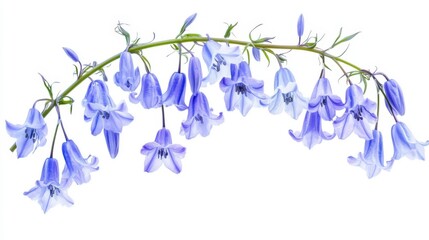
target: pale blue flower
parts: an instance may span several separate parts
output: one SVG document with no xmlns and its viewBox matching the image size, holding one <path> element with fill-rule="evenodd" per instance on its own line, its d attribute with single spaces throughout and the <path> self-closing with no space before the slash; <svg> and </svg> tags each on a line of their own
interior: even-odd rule
<svg viewBox="0 0 429 240">
<path fill-rule="evenodd" d="M 187 107 L 184 101 L 186 90 L 186 75 L 182 73 L 178 72 L 174 72 L 170 79 L 167 90 L 162 96 L 163 103 L 165 106 L 169 106 L 174 105 L 176 106 L 178 110 L 182 111 L 186 109 Z"/>
<path fill-rule="evenodd" d="M 207 76 L 203 80 L 203 84 L 211 83 L 210 84 L 215 83 L 225 77 L 231 77 L 230 72 L 230 64 L 239 64 L 243 59 L 241 52 L 238 46 L 232 47 L 228 45 L 222 45 L 212 40 L 209 40 L 204 44 L 202 52 L 204 60 L 208 68 L 209 72 Z"/>
<path fill-rule="evenodd" d="M 325 140 L 330 140 L 334 138 L 336 134 L 330 134 L 322 130 L 322 124 L 320 115 L 317 111 L 313 112 L 307 111 L 303 123 L 302 131 L 301 132 L 289 130 L 290 135 L 295 141 L 299 142 L 303 141 L 304 145 L 310 149 L 317 144 L 321 143 L 323 138 Z"/>
<path fill-rule="evenodd" d="M 199 90 L 201 86 L 202 82 L 202 71 L 201 64 L 199 58 L 192 56 L 189 60 L 188 75 L 191 91 L 194 95 L 195 94 L 200 91 Z"/>
<path fill-rule="evenodd" d="M 95 80 L 91 81 L 89 85 L 85 96 L 82 102 L 82 106 L 83 105 L 85 109 L 84 114 L 84 120 L 87 121 L 91 120 L 94 113 L 90 111 L 87 106 L 91 103 L 96 103 L 100 104 L 104 106 L 113 106 L 115 105 L 109 93 L 108 87 L 103 80 Z"/>
<path fill-rule="evenodd" d="M 94 156 L 89 156 L 85 158 L 82 155 L 79 149 L 73 140 L 68 140 L 62 144 L 62 151 L 65 161 L 66 165 L 62 173 L 62 177 L 61 184 L 64 186 L 70 186 L 74 180 L 78 185 L 89 182 L 91 177 L 90 173 L 99 169 L 98 164 L 98 158 Z"/>
<path fill-rule="evenodd" d="M 373 130 L 371 139 L 365 140 L 364 153 L 360 152 L 357 158 L 350 156 L 348 157 L 348 161 L 351 165 L 358 166 L 365 170 L 369 179 L 379 174 L 381 170 L 390 170 L 394 161 L 392 160 L 388 161 L 385 163 L 384 159 L 383 140 L 381 132 L 377 130 Z"/>
<path fill-rule="evenodd" d="M 28 191 L 23 194 L 34 200 L 37 200 L 45 214 L 50 208 L 51 208 L 58 204 L 58 203 L 66 206 L 70 206 L 73 204 L 73 200 L 68 196 L 67 191 L 67 187 L 60 186 L 59 179 L 59 174 L 58 161 L 54 158 L 47 158 L 44 163 L 40 180 L 36 181 L 36 186 L 32 188 Z"/>
<path fill-rule="evenodd" d="M 394 80 L 390 79 L 384 83 L 384 89 L 387 99 L 385 102 L 387 108 L 391 114 L 400 115 L 404 115 L 405 113 L 405 106 L 403 94 L 402 90 L 398 83 Z M 392 110 L 393 108 L 393 112 L 392 114 Z"/>
<path fill-rule="evenodd" d="M 157 133 L 155 141 L 148 143 L 143 146 L 141 150 L 141 154 L 146 155 L 144 166 L 144 170 L 147 172 L 152 172 L 158 169 L 163 164 L 170 170 L 176 174 L 181 172 L 182 166 L 181 159 L 185 156 L 186 148 L 178 144 L 172 144 L 172 140 L 170 131 L 165 128 L 161 128 Z"/>
<path fill-rule="evenodd" d="M 159 82 L 156 76 L 152 73 L 148 73 L 143 75 L 142 79 L 141 88 L 140 94 L 136 97 L 136 93 L 131 93 L 129 97 L 129 100 L 134 103 L 136 103 L 140 102 L 140 103 L 145 109 L 156 108 L 161 106 L 162 102 L 162 94 Z"/>
<path fill-rule="evenodd" d="M 308 103 L 308 99 L 304 97 L 298 89 L 297 84 L 294 77 L 292 73 L 289 69 L 285 68 L 280 68 L 275 75 L 275 79 L 274 84 L 275 94 L 271 97 L 270 102 L 268 106 L 268 110 L 273 114 L 278 114 L 284 111 L 289 114 L 292 118 L 297 119 L 303 110 L 307 109 Z"/>
<path fill-rule="evenodd" d="M 259 62 L 260 60 L 260 49 L 255 47 L 252 47 L 252 54 L 255 59 L 255 60 Z"/>
<path fill-rule="evenodd" d="M 297 24 L 297 32 L 299 39 L 298 45 L 302 44 L 301 43 L 301 39 L 304 31 L 304 18 L 302 13 L 299 17 Z"/>
<path fill-rule="evenodd" d="M 344 114 L 333 121 L 334 128 L 337 136 L 341 139 L 345 139 L 354 131 L 356 135 L 364 139 L 368 140 L 372 139 L 373 135 L 371 128 L 371 124 L 375 123 L 377 121 L 377 117 L 374 113 L 376 109 L 376 103 L 372 101 L 367 98 L 364 98 L 362 89 L 356 84 L 352 84 L 347 88 L 346 93 L 345 110 Z"/>
<path fill-rule="evenodd" d="M 429 141 L 423 142 L 417 141 L 414 136 L 405 123 L 401 122 L 397 122 L 392 126 L 391 133 L 394 149 L 394 154 L 392 158 L 394 160 L 398 160 L 405 156 L 410 159 L 416 159 L 425 160 L 425 155 L 424 146 L 429 145 Z"/>
<path fill-rule="evenodd" d="M 212 109 L 210 109 L 208 101 L 206 97 L 202 92 L 198 92 L 198 93 L 192 96 L 191 97 L 188 110 L 188 116 L 186 121 L 182 122 L 181 134 L 186 136 L 187 140 L 193 138 L 199 134 L 204 137 L 209 135 L 210 132 L 213 125 L 217 125 L 222 124 L 224 120 L 222 112 L 220 112 L 218 116 L 212 113 Z"/>
<path fill-rule="evenodd" d="M 13 124 L 7 121 L 6 122 L 6 129 L 8 133 L 11 137 L 16 138 L 17 153 L 17 157 L 21 158 L 25 157 L 39 146 L 44 146 L 46 143 L 46 137 L 48 129 L 43 117 L 37 109 L 33 107 L 28 112 L 26 120 L 23 125 L 19 124 Z"/>
<path fill-rule="evenodd" d="M 342 103 L 341 98 L 333 94 L 332 91 L 331 86 L 328 79 L 324 75 L 322 72 L 322 77 L 318 81 L 315 86 L 313 90 L 312 95 L 309 101 L 308 107 L 308 111 L 313 112 L 318 111 L 322 119 L 327 121 L 331 121 L 336 115 L 336 111 L 344 108 L 344 104 Z"/>
<path fill-rule="evenodd" d="M 264 92 L 264 81 L 254 79 L 251 74 L 250 69 L 247 63 L 243 61 L 238 65 L 234 64 L 230 64 L 231 78 L 225 77 L 220 81 L 220 88 L 225 94 L 224 98 L 227 110 L 231 111 L 237 108 L 243 116 L 246 116 L 247 114 L 253 106 L 266 106 L 267 97 Z"/>
<path fill-rule="evenodd" d="M 114 81 L 117 86 L 121 87 L 122 90 L 127 91 L 131 91 L 132 93 L 136 89 L 140 82 L 140 72 L 138 67 L 134 68 L 132 57 L 131 53 L 125 51 L 121 53 L 120 57 L 119 66 L 119 70 L 114 76 Z"/>
</svg>

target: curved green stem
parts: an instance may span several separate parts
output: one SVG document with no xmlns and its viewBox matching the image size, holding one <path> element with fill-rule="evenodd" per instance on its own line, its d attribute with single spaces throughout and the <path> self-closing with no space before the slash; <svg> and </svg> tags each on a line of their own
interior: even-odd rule
<svg viewBox="0 0 429 240">
<path fill-rule="evenodd" d="M 190 36 L 188 37 L 179 38 L 140 44 L 135 44 L 128 48 L 129 52 L 138 54 L 140 50 L 162 46 L 176 44 L 180 44 L 192 42 L 206 42 L 210 40 L 237 45 L 248 46 L 250 44 L 258 48 L 289 50 L 295 50 L 311 52 L 324 56 L 331 59 L 338 65 L 342 63 L 359 71 L 361 68 L 341 58 L 328 53 L 324 50 L 319 48 L 310 48 L 303 45 L 284 45 L 265 43 L 254 43 L 247 41 L 237 40 L 225 38 L 216 38 L 196 36 Z M 75 81 L 60 94 L 56 99 L 57 100 L 64 98 L 85 80 L 98 71 L 103 69 L 107 65 L 118 59 L 120 57 L 120 53 L 114 55 L 86 71 L 78 77 L 76 81 Z M 55 105 L 55 100 L 41 113 L 44 118 L 51 112 Z M 12 152 L 17 148 L 15 143 L 10 149 Z"/>
</svg>

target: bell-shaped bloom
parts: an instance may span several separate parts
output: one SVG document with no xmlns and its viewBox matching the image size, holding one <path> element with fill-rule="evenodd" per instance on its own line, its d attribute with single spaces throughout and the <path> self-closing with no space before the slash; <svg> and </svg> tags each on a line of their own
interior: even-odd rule
<svg viewBox="0 0 429 240">
<path fill-rule="evenodd" d="M 131 53 L 125 51 L 121 53 L 120 57 L 119 66 L 119 70 L 114 76 L 114 81 L 117 86 L 119 86 L 122 90 L 127 91 L 133 92 L 136 89 L 140 82 L 140 72 L 138 67 L 134 69 L 134 67 Z"/>
<path fill-rule="evenodd" d="M 89 182 L 91 178 L 90 173 L 99 169 L 98 164 L 98 158 L 94 156 L 89 156 L 85 158 L 82 155 L 79 149 L 73 140 L 68 140 L 62 144 L 62 151 L 65 161 L 66 165 L 63 170 L 62 175 L 61 186 L 70 186 L 73 181 L 78 185 Z"/>
<path fill-rule="evenodd" d="M 227 110 L 231 111 L 237 108 L 243 116 L 246 116 L 247 114 L 253 106 L 266 106 L 267 97 L 264 92 L 264 81 L 254 79 L 251 74 L 250 69 L 247 63 L 243 61 L 239 65 L 233 64 L 230 65 L 231 74 L 231 78 L 224 77 L 220 82 L 220 88 L 225 94 L 224 98 Z"/>
<path fill-rule="evenodd" d="M 162 102 L 162 94 L 159 82 L 156 76 L 152 73 L 148 73 L 143 75 L 142 79 L 141 88 L 140 94 L 136 97 L 136 93 L 131 93 L 129 97 L 129 100 L 134 103 L 136 103 L 140 102 L 140 103 L 145 109 L 156 108 L 161 106 Z"/>
<path fill-rule="evenodd" d="M 109 93 L 108 87 L 104 81 L 100 80 L 93 80 L 89 85 L 85 96 L 81 104 L 85 107 L 84 118 L 85 121 L 88 121 L 92 119 L 93 114 L 88 108 L 88 104 L 93 103 L 100 104 L 103 106 L 113 106 L 115 105 Z"/>
<path fill-rule="evenodd" d="M 341 98 L 333 94 L 329 80 L 322 73 L 322 77 L 318 81 L 315 86 L 313 90 L 312 95 L 309 101 L 308 107 L 308 111 L 313 112 L 318 111 L 322 119 L 328 121 L 332 121 L 336 114 L 336 111 L 344 108 L 344 104 L 342 103 Z"/>
<path fill-rule="evenodd" d="M 39 146 L 42 146 L 46 144 L 46 137 L 48 129 L 43 117 L 39 111 L 33 107 L 28 112 L 26 120 L 24 124 L 13 124 L 7 121 L 6 122 L 6 129 L 8 133 L 11 137 L 16 138 L 17 153 L 17 157 L 21 158 L 25 157 Z"/>
<path fill-rule="evenodd" d="M 403 94 L 402 90 L 398 83 L 395 80 L 391 79 L 384 83 L 384 89 L 387 99 L 385 102 L 387 108 L 391 114 L 400 115 L 404 115 L 405 113 L 405 106 Z M 393 112 L 392 114 L 392 110 L 393 108 Z"/>
<path fill-rule="evenodd" d="M 192 56 L 189 60 L 188 76 L 191 90 L 192 94 L 196 94 L 199 90 L 201 86 L 202 80 L 202 71 L 201 64 L 199 58 Z"/>
<path fill-rule="evenodd" d="M 97 80 L 92 82 L 88 88 L 83 104 L 85 108 L 84 117 L 85 121 L 92 121 L 91 128 L 91 132 L 94 136 L 99 134 L 103 129 L 106 142 L 111 158 L 115 158 L 117 156 L 119 148 L 119 135 L 122 131 L 123 126 L 127 125 L 133 120 L 133 116 L 129 114 L 125 103 L 121 103 L 117 108 L 115 105 L 109 94 L 107 86 L 103 81 Z"/>
<path fill-rule="evenodd" d="M 270 102 L 268 106 L 268 110 L 273 114 L 278 114 L 284 111 L 289 114 L 292 118 L 297 119 L 303 110 L 307 108 L 308 104 L 308 99 L 304 97 L 299 91 L 294 77 L 292 73 L 289 69 L 285 68 L 280 68 L 275 75 L 275 79 L 274 84 L 275 94 L 271 97 Z"/>
<path fill-rule="evenodd" d="M 186 121 L 182 122 L 181 134 L 186 136 L 187 140 L 193 138 L 199 134 L 204 137 L 209 135 L 210 132 L 213 125 L 217 125 L 222 124 L 224 120 L 222 112 L 217 115 L 213 114 L 206 97 L 202 92 L 198 92 L 198 93 L 192 96 L 191 97 L 188 110 L 188 116 Z"/>
<path fill-rule="evenodd" d="M 184 101 L 186 90 L 186 75 L 182 73 L 176 72 L 174 72 L 170 79 L 167 90 L 162 96 L 163 103 L 166 107 L 167 106 L 175 105 L 179 111 L 184 111 L 187 107 Z"/>
<path fill-rule="evenodd" d="M 321 118 L 318 112 L 311 112 L 307 111 L 305 117 L 303 124 L 302 130 L 301 132 L 289 130 L 290 135 L 295 141 L 299 142 L 303 141 L 304 145 L 310 149 L 317 144 L 321 143 L 323 138 L 325 140 L 330 140 L 335 137 L 335 134 L 330 134 L 322 130 L 322 125 Z"/>
<path fill-rule="evenodd" d="M 202 51 L 203 58 L 208 68 L 209 73 L 203 80 L 203 84 L 211 83 L 210 84 L 215 83 L 225 77 L 231 77 L 230 72 L 230 64 L 239 64 L 243 59 L 241 52 L 238 46 L 232 47 L 228 45 L 222 45 L 212 40 L 208 40 L 204 45 Z"/>
<path fill-rule="evenodd" d="M 32 188 L 28 191 L 23 194 L 34 200 L 37 200 L 45 214 L 50 208 L 51 208 L 58 204 L 58 203 L 66 206 L 70 206 L 73 204 L 73 200 L 68 196 L 67 192 L 67 188 L 60 185 L 59 180 L 59 174 L 58 161 L 54 158 L 47 158 L 44 163 L 40 180 L 36 181 L 36 186 Z"/>
<path fill-rule="evenodd" d="M 368 179 L 371 178 L 379 174 L 381 170 L 390 170 L 394 161 L 392 160 L 385 162 L 384 159 L 383 140 L 381 132 L 377 130 L 373 130 L 371 139 L 365 140 L 364 153 L 360 152 L 357 158 L 349 155 L 348 160 L 349 164 L 360 167 L 366 171 Z"/>
<path fill-rule="evenodd" d="M 103 129 L 111 131 L 117 133 L 121 133 L 123 126 L 127 125 L 133 121 L 133 116 L 128 113 L 127 107 L 125 102 L 122 102 L 118 107 L 104 106 L 100 104 L 92 103 L 88 104 L 88 109 L 89 117 L 93 119 L 91 127 L 91 132 L 94 136 L 99 134 Z"/>
<path fill-rule="evenodd" d="M 152 172 L 157 170 L 163 164 L 170 170 L 176 174 L 181 172 L 182 166 L 181 159 L 185 156 L 186 148 L 180 145 L 176 144 L 172 144 L 172 140 L 170 130 L 163 128 L 158 131 L 154 142 L 151 142 L 144 145 L 141 150 L 141 154 L 146 155 L 144 166 L 144 170 L 147 172 Z"/>
<path fill-rule="evenodd" d="M 336 135 L 341 139 L 347 138 L 353 131 L 360 137 L 364 139 L 368 140 L 372 139 L 373 135 L 371 125 L 377 121 L 377 117 L 374 113 L 376 109 L 376 103 L 372 101 L 367 98 L 364 98 L 362 89 L 356 84 L 352 84 L 347 88 L 346 93 L 346 101 L 344 105 L 346 109 L 343 115 L 334 120 L 333 123 Z"/>
<path fill-rule="evenodd" d="M 394 160 L 398 160 L 405 156 L 410 159 L 416 159 L 425 160 L 425 155 L 424 146 L 429 145 L 429 141 L 424 142 L 420 142 L 416 140 L 414 136 L 405 123 L 401 122 L 396 122 L 392 127 L 391 131 L 391 135 L 393 143 L 394 149 L 394 154 L 392 158 Z"/>
</svg>

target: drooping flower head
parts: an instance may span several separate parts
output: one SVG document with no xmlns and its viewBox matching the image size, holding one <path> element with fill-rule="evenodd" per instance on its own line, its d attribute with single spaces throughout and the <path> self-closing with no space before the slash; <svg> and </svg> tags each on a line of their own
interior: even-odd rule
<svg viewBox="0 0 429 240">
<path fill-rule="evenodd" d="M 95 136 L 99 134 L 104 130 L 105 137 L 107 146 L 111 157 L 114 158 L 117 156 L 119 148 L 119 135 L 122 131 L 123 126 L 127 125 L 134 120 L 133 116 L 129 114 L 125 102 L 123 102 L 118 106 L 115 105 L 109 94 L 107 86 L 103 81 L 97 80 L 91 82 L 89 86 L 83 102 L 85 108 L 84 121 L 92 121 L 91 128 L 91 133 Z"/>
<path fill-rule="evenodd" d="M 295 141 L 299 142 L 303 141 L 304 145 L 310 149 L 317 144 L 321 143 L 323 138 L 325 140 L 330 140 L 334 138 L 336 134 L 330 134 L 322 130 L 322 125 L 321 118 L 318 111 L 314 111 L 316 112 L 311 112 L 307 111 L 305 117 L 303 124 L 302 130 L 301 132 L 289 130 L 290 135 Z"/>
<path fill-rule="evenodd" d="M 125 91 L 132 92 L 136 89 L 140 82 L 140 72 L 138 67 L 137 66 L 134 70 L 134 67 L 132 59 L 132 54 L 127 51 L 125 51 L 120 54 L 119 70 L 114 76 L 114 80 L 115 84 Z"/>
<path fill-rule="evenodd" d="M 360 152 L 357 158 L 350 156 L 348 157 L 348 161 L 350 165 L 358 166 L 365 170 L 369 179 L 379 174 L 381 170 L 390 170 L 393 164 L 393 160 L 388 161 L 385 163 L 384 159 L 383 140 L 381 132 L 377 130 L 372 130 L 372 138 L 368 140 L 365 140 L 364 153 Z"/>
<path fill-rule="evenodd" d="M 44 146 L 46 143 L 46 137 L 48 129 L 43 117 L 37 109 L 33 107 L 28 112 L 26 120 L 23 125 L 19 124 L 13 124 L 7 121 L 6 122 L 6 129 L 8 133 L 11 137 L 16 138 L 17 153 L 17 157 L 21 158 L 25 157 L 39 146 Z"/>
<path fill-rule="evenodd" d="M 225 77 L 220 81 L 220 88 L 225 94 L 224 98 L 227 110 L 231 111 L 238 108 L 242 115 L 246 116 L 247 114 L 253 106 L 266 106 L 267 97 L 264 92 L 264 83 L 263 81 L 252 78 L 251 72 L 249 67 L 247 63 L 243 61 L 238 65 L 234 64 L 230 64 L 231 78 Z"/>
<path fill-rule="evenodd" d="M 291 71 L 287 68 L 280 68 L 275 75 L 274 87 L 275 93 L 271 98 L 268 106 L 268 110 L 273 114 L 278 114 L 283 111 L 289 114 L 292 118 L 297 119 L 303 110 L 307 108 L 308 104 L 308 99 L 304 97 L 298 89 L 295 79 Z"/>
<path fill-rule="evenodd" d="M 186 90 L 186 75 L 182 73 L 178 72 L 174 72 L 170 79 L 167 90 L 162 96 L 163 103 L 166 107 L 167 106 L 175 105 L 179 111 L 184 111 L 187 107 L 184 101 Z"/>
<path fill-rule="evenodd" d="M 239 64 L 243 59 L 241 52 L 238 46 L 231 47 L 227 45 L 222 45 L 212 40 L 208 40 L 204 45 L 202 50 L 203 58 L 208 68 L 209 73 L 203 80 L 203 84 L 210 83 L 211 84 L 215 83 L 225 77 L 230 77 L 230 64 Z"/>
<path fill-rule="evenodd" d="M 152 73 L 143 74 L 140 93 L 136 98 L 135 93 L 131 93 L 129 97 L 129 100 L 134 103 L 136 103 L 140 102 L 140 103 L 145 109 L 156 108 L 161 106 L 162 102 L 162 94 L 159 82 L 156 76 Z"/>
<path fill-rule="evenodd" d="M 393 143 L 394 149 L 394 154 L 392 158 L 394 160 L 398 160 L 405 156 L 410 159 L 416 159 L 425 160 L 425 155 L 424 146 L 429 145 L 429 141 L 424 142 L 420 142 L 416 140 L 414 136 L 405 123 L 401 122 L 396 122 L 392 127 L 391 131 L 391 135 Z"/>
<path fill-rule="evenodd" d="M 387 99 L 385 102 L 387 108 L 391 114 L 400 115 L 404 115 L 405 113 L 405 106 L 403 94 L 402 90 L 398 83 L 394 80 L 390 79 L 384 83 L 384 89 Z M 392 110 L 393 108 L 393 112 L 392 114 Z"/>
<path fill-rule="evenodd" d="M 62 144 L 62 151 L 66 164 L 62 173 L 62 177 L 61 186 L 70 186 L 74 180 L 78 185 L 89 182 L 91 177 L 90 173 L 99 169 L 98 164 L 98 158 L 94 156 L 89 156 L 86 158 L 83 157 L 79 149 L 73 140 L 68 140 Z"/>
<path fill-rule="evenodd" d="M 73 204 L 73 200 L 68 196 L 67 191 L 67 187 L 60 186 L 59 179 L 59 174 L 58 161 L 54 158 L 47 158 L 44 163 L 40 180 L 36 181 L 36 186 L 32 188 L 28 191 L 23 194 L 34 200 L 37 200 L 45 214 L 50 209 L 59 203 L 66 206 L 70 206 Z"/>
<path fill-rule="evenodd" d="M 202 83 L 202 71 L 201 64 L 199 58 L 192 56 L 189 60 L 188 76 L 191 90 L 192 93 L 194 94 L 198 93 Z"/>
<path fill-rule="evenodd" d="M 182 122 L 181 134 L 186 136 L 187 140 L 193 138 L 199 134 L 204 137 L 209 135 L 210 132 L 213 125 L 217 125 L 222 124 L 224 120 L 222 112 L 217 115 L 213 114 L 206 97 L 201 91 L 196 94 L 191 96 L 188 111 L 188 116 L 186 121 Z"/>
<path fill-rule="evenodd" d="M 329 80 L 324 76 L 323 72 L 321 77 L 316 84 L 313 90 L 312 95 L 309 101 L 308 107 L 308 111 L 312 112 L 317 111 L 319 112 L 320 116 L 323 120 L 330 121 L 335 117 L 336 111 L 344 108 L 341 98 L 333 94 Z"/>
<path fill-rule="evenodd" d="M 372 101 L 367 98 L 364 98 L 362 89 L 356 84 L 352 84 L 347 88 L 346 93 L 346 101 L 344 105 L 346 109 L 344 113 L 341 117 L 335 119 L 333 123 L 335 131 L 337 135 L 340 139 L 344 139 L 348 137 L 353 131 L 360 137 L 364 139 L 369 140 L 373 138 L 373 133 L 371 129 L 371 125 L 377 121 L 377 117 L 374 113 L 376 109 L 376 103 Z"/>
<path fill-rule="evenodd" d="M 143 146 L 141 150 L 141 154 L 146 155 L 144 166 L 144 170 L 147 172 L 152 172 L 157 170 L 163 164 L 170 170 L 176 174 L 181 172 L 182 166 L 181 159 L 185 156 L 186 148 L 178 144 L 172 144 L 172 140 L 170 130 L 163 128 L 158 131 L 154 142 L 147 143 Z"/>
</svg>

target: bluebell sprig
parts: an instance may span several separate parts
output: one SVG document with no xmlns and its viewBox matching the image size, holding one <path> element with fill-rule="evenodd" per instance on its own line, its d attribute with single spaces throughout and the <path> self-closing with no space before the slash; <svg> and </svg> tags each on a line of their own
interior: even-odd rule
<svg viewBox="0 0 429 240">
<path fill-rule="evenodd" d="M 85 65 L 74 50 L 64 47 L 64 52 L 74 63 L 76 80 L 66 88 L 54 94 L 54 83 L 50 83 L 41 75 L 43 84 L 49 97 L 37 99 L 30 108 L 24 124 L 14 124 L 6 121 L 7 132 L 16 142 L 9 150 L 16 151 L 18 159 L 26 157 L 47 143 L 48 127 L 44 119 L 55 109 L 56 121 L 50 152 L 44 163 L 41 176 L 36 185 L 24 194 L 39 203 L 44 213 L 57 204 L 69 206 L 74 202 L 66 192 L 72 186 L 90 182 L 92 173 L 99 170 L 99 158 L 91 155 L 84 157 L 76 144 L 68 135 L 61 116 L 63 106 L 69 106 L 71 114 L 74 101 L 70 94 L 78 87 L 88 86 L 82 101 L 84 112 L 83 120 L 89 123 L 89 134 L 96 136 L 103 132 L 107 149 L 112 159 L 118 157 L 120 152 L 120 139 L 123 128 L 134 123 L 134 117 L 128 110 L 127 101 L 117 101 L 117 97 L 110 94 L 108 77 L 104 70 L 113 62 L 119 59 L 119 67 L 113 77 L 114 85 L 126 93 L 131 104 L 140 104 L 145 110 L 160 109 L 162 120 L 154 141 L 143 144 L 140 153 L 145 156 L 143 171 L 151 173 L 164 166 L 176 175 L 182 171 L 182 160 L 185 160 L 186 147 L 175 143 L 166 122 L 165 108 L 173 106 L 180 111 L 187 111 L 187 118 L 181 120 L 180 133 L 187 139 L 209 136 L 213 128 L 225 122 L 225 114 L 220 110 L 210 108 L 210 101 L 204 92 L 207 85 L 218 84 L 227 111 L 239 111 L 244 118 L 253 107 L 266 108 L 271 115 L 285 113 L 296 121 L 305 112 L 301 130 L 289 130 L 290 137 L 310 149 L 321 143 L 336 138 L 345 140 L 354 134 L 363 140 L 364 149 L 356 156 L 345 157 L 350 164 L 364 169 L 368 178 L 376 176 L 383 170 L 390 170 L 394 162 L 404 157 L 425 160 L 424 148 L 429 142 L 417 141 L 411 130 L 398 118 L 405 114 L 405 98 L 399 83 L 382 72 L 363 69 L 343 58 L 345 51 L 339 55 L 332 54 L 332 50 L 349 42 L 357 36 L 359 32 L 344 36 L 342 28 L 332 44 L 325 48 L 321 47 L 321 40 L 317 35 L 305 37 L 304 16 L 300 15 L 297 22 L 297 45 L 274 44 L 275 37 L 254 37 L 252 33 L 259 25 L 250 31 L 248 40 L 232 39 L 238 23 L 228 25 L 224 35 L 220 38 L 187 32 L 197 16 L 196 12 L 187 18 L 174 38 L 157 41 L 143 43 L 137 38 L 132 40 L 123 23 L 117 23 L 116 32 L 125 38 L 126 45 L 123 51 L 99 63 L 93 62 Z M 300 82 L 295 77 L 287 63 L 290 51 L 302 51 L 312 53 L 321 60 L 320 75 L 314 77 L 315 83 L 311 96 L 305 96 L 299 89 Z M 152 72 L 150 60 L 142 51 L 162 47 L 171 47 L 178 58 L 177 70 L 172 73 L 166 89 L 162 89 L 156 73 Z M 279 65 L 272 83 L 274 93 L 270 96 L 264 91 L 270 80 L 252 76 L 250 64 L 251 56 L 259 63 L 264 56 L 269 64 L 274 59 Z M 394 151 L 390 159 L 385 159 L 383 135 L 379 128 L 381 107 L 386 107 L 393 121 L 390 134 Z M 336 67 L 347 87 L 344 94 L 333 92 L 330 79 Z M 59 132 L 63 132 L 62 155 L 65 162 L 60 163 L 54 153 L 54 146 L 57 141 Z M 369 86 L 375 86 L 377 95 L 373 101 L 366 91 Z M 321 127 L 327 123 L 335 130 L 329 133 Z M 202 59 L 206 66 L 207 74 L 203 73 Z M 60 176 L 60 164 L 64 168 Z M 196 55 L 200 49 L 201 58 Z M 190 93 L 185 92 L 189 86 Z"/>
</svg>

